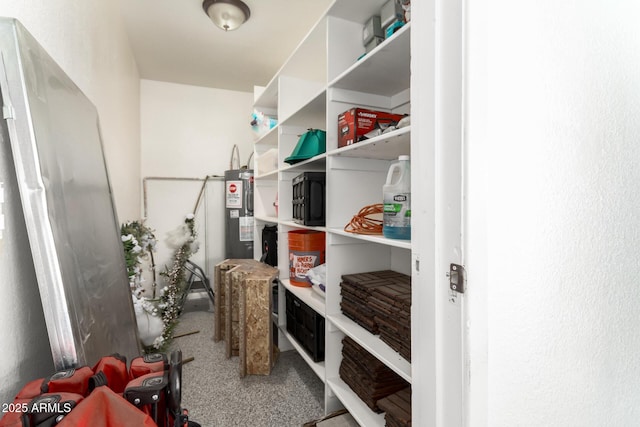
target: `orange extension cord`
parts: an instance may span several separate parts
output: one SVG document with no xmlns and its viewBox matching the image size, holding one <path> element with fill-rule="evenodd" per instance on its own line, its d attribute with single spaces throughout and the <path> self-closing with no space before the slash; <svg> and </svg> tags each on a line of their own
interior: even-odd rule
<svg viewBox="0 0 640 427">
<path fill-rule="evenodd" d="M 382 219 L 377 219 L 371 218 L 372 215 L 377 214 L 383 214 L 383 204 L 375 204 L 363 207 L 344 228 L 345 231 L 357 234 L 375 235 L 379 235 L 383 233 L 383 223 Z"/>
</svg>

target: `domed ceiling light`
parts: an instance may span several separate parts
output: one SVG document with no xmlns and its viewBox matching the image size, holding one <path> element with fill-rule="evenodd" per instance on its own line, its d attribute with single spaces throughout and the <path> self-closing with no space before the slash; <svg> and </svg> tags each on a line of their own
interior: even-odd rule
<svg viewBox="0 0 640 427">
<path fill-rule="evenodd" d="M 216 26 L 226 31 L 234 30 L 238 28 L 250 18 L 250 9 L 245 3 L 240 0 L 204 0 L 203 5 L 203 9 Z"/>
</svg>

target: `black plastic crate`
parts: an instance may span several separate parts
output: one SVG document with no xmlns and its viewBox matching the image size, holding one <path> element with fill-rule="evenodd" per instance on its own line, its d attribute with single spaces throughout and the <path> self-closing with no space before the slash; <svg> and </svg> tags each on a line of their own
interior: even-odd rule
<svg viewBox="0 0 640 427">
<path fill-rule="evenodd" d="M 292 202 L 293 220 L 297 223 L 310 226 L 325 226 L 325 214 L 326 172 L 304 172 L 292 180 L 293 191 L 292 194 Z"/>
<path fill-rule="evenodd" d="M 286 292 L 286 329 L 302 346 L 312 358 L 316 362 L 324 361 L 325 319 L 288 290 Z"/>
</svg>

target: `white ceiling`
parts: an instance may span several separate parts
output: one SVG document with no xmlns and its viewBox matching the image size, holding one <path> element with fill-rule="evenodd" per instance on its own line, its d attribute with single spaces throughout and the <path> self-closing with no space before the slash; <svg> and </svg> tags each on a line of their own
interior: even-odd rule
<svg viewBox="0 0 640 427">
<path fill-rule="evenodd" d="M 212 23 L 202 8 L 202 0 L 120 0 L 120 5 L 141 78 L 200 86 L 252 92 L 254 85 L 265 86 L 331 4 L 333 0 L 243 0 L 251 9 L 250 19 L 238 29 L 226 33 Z"/>
</svg>

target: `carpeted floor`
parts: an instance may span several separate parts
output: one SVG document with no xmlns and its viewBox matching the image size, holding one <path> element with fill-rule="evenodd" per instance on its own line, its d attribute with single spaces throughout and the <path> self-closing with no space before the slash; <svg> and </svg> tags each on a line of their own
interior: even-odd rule
<svg viewBox="0 0 640 427">
<path fill-rule="evenodd" d="M 250 426 L 255 427 L 286 427 L 300 426 L 306 422 L 320 418 L 324 413 L 324 385 L 299 355 L 294 351 L 282 352 L 270 376 L 253 375 L 240 378 L 238 372 L 239 357 L 225 358 L 225 342 L 214 343 L 213 338 L 214 313 L 208 311 L 187 311 L 181 316 L 176 335 L 196 331 L 200 333 L 176 338 L 172 347 L 182 349 L 183 359 L 194 357 L 193 361 L 183 365 L 182 406 L 189 410 L 190 419 L 199 423 L 204 427 Z"/>
</svg>

